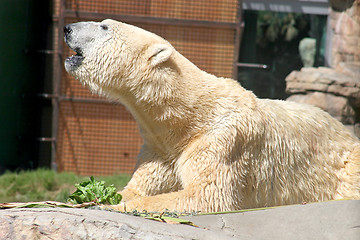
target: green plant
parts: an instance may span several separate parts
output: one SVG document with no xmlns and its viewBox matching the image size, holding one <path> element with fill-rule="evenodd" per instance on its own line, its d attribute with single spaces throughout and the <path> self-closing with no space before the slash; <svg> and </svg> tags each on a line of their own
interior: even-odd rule
<svg viewBox="0 0 360 240">
<path fill-rule="evenodd" d="M 90 176 L 90 181 L 86 181 L 79 184 L 74 184 L 77 189 L 74 193 L 69 196 L 68 202 L 75 204 L 80 204 L 88 202 L 94 202 L 97 204 L 110 204 L 112 205 L 119 204 L 122 198 L 121 194 L 118 194 L 114 185 L 106 186 L 104 181 L 98 182 L 100 181 L 95 181 L 94 176 Z"/>
</svg>

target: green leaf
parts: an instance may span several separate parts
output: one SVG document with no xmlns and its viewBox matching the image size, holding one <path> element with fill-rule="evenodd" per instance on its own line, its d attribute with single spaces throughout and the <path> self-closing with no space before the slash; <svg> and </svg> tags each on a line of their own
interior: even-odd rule
<svg viewBox="0 0 360 240">
<path fill-rule="evenodd" d="M 95 180 L 93 176 L 91 176 L 90 181 L 86 181 L 79 184 L 74 184 L 77 189 L 74 193 L 69 196 L 68 202 L 75 204 L 81 204 L 87 202 L 95 202 L 98 204 L 108 204 L 115 205 L 120 203 L 122 196 L 116 192 L 116 188 L 112 185 L 106 186 L 104 181 L 99 182 Z"/>
</svg>

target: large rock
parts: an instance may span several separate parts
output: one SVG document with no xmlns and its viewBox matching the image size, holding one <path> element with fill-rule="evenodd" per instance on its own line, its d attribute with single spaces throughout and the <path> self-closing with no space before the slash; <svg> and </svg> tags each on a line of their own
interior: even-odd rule
<svg viewBox="0 0 360 240">
<path fill-rule="evenodd" d="M 332 94 L 319 92 L 311 92 L 306 94 L 295 94 L 290 96 L 286 101 L 291 101 L 295 102 L 308 104 L 316 106 L 326 111 L 335 118 L 340 121 L 344 124 L 355 124 L 355 112 L 349 103 L 348 99 L 344 97 L 340 96 L 336 96 Z"/>
<path fill-rule="evenodd" d="M 311 104 L 318 107 L 326 111 L 335 118 L 347 126 L 356 136 L 360 138 L 359 128 L 355 126 L 360 116 L 360 62 L 344 63 L 339 63 L 335 69 L 323 67 L 315 68 L 303 68 L 299 71 L 294 71 L 289 74 L 286 79 L 286 92 L 291 94 L 286 100 L 301 103 Z"/>
<path fill-rule="evenodd" d="M 32 240 L 36 239 L 40 240 L 44 239 L 60 240 L 89 239 L 97 240 L 122 239 L 157 239 L 161 240 L 184 239 L 231 239 L 228 236 L 214 231 L 183 225 L 177 225 L 161 223 L 139 217 L 131 216 L 119 213 L 100 210 L 74 209 L 55 208 L 51 209 L 47 208 L 43 209 L 20 209 L 0 210 L 0 239 L 13 239 Z"/>
<path fill-rule="evenodd" d="M 286 81 L 287 84 L 286 89 L 287 92 L 292 94 L 295 93 L 302 93 L 318 91 L 319 92 L 329 93 L 355 99 L 360 103 L 360 75 L 344 74 L 346 73 L 339 72 L 334 69 L 322 67 L 317 68 L 302 68 L 301 71 L 294 71 L 287 76 Z"/>
<path fill-rule="evenodd" d="M 360 235 L 360 200 L 344 200 L 310 204 L 286 206 L 263 210 L 250 211 L 239 213 L 208 215 L 185 217 L 200 227 L 162 223 L 114 212 L 96 210 L 56 208 L 52 209 L 20 209 L 0 210 L 0 239 L 51 239 L 55 240 L 60 239 L 159 239 L 214 239 L 218 240 L 229 239 L 278 239 L 314 239 L 318 240 L 327 239 L 335 239 L 358 240 Z"/>
</svg>

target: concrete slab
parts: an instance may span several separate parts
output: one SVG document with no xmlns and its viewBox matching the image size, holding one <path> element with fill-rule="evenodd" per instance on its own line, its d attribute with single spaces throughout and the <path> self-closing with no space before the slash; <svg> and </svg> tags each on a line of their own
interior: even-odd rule
<svg viewBox="0 0 360 240">
<path fill-rule="evenodd" d="M 360 200 L 343 200 L 300 205 L 284 206 L 271 209 L 246 212 L 214 215 L 205 215 L 185 217 L 200 227 L 223 233 L 230 237 L 238 239 L 251 239 L 255 240 L 260 239 L 303 239 L 315 239 L 313 240 L 329 239 L 360 240 Z"/>
</svg>

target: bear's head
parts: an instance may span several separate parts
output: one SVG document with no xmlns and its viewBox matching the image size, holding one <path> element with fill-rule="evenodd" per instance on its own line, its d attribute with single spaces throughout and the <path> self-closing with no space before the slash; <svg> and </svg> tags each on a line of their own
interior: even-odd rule
<svg viewBox="0 0 360 240">
<path fill-rule="evenodd" d="M 149 81 L 149 76 L 164 75 L 164 70 L 171 68 L 166 67 L 174 51 L 173 47 L 164 39 L 154 34 L 134 26 L 108 19 L 101 22 L 80 22 L 67 25 L 64 29 L 65 41 L 70 48 L 77 53 L 65 60 L 65 67 L 67 71 L 77 79 L 89 86 L 93 91 L 104 95 L 104 89 L 120 89 L 125 86 L 129 88 L 133 88 L 144 80 Z M 156 71 L 161 71 L 163 74 L 157 74 Z"/>
</svg>

